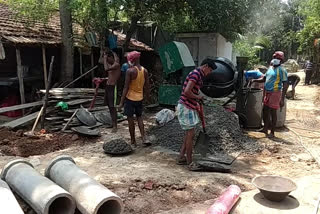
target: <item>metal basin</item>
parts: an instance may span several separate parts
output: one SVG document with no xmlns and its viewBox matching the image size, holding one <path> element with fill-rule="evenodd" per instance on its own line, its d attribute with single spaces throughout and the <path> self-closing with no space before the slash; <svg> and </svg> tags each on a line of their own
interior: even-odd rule
<svg viewBox="0 0 320 214">
<path fill-rule="evenodd" d="M 255 177 L 252 181 L 253 185 L 258 188 L 264 197 L 269 200 L 279 202 L 283 200 L 287 197 L 289 193 L 297 189 L 297 186 L 291 179 L 283 177 L 277 176 L 265 175 L 267 176 L 259 176 Z"/>
<path fill-rule="evenodd" d="M 80 122 L 81 121 L 84 124 L 88 126 L 92 126 L 96 125 L 96 119 L 91 112 L 90 113 L 87 109 L 83 108 L 80 108 L 76 114 L 76 116 Z"/>
</svg>

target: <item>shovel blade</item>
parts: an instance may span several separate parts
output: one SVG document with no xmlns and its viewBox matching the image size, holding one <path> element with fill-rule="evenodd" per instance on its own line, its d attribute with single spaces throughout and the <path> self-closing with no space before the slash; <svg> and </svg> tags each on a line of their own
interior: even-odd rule
<svg viewBox="0 0 320 214">
<path fill-rule="evenodd" d="M 210 137 L 205 133 L 201 131 L 200 132 L 197 138 L 197 140 L 195 146 L 195 153 L 198 153 L 202 155 L 202 156 L 206 156 L 208 152 L 209 147 Z"/>
</svg>

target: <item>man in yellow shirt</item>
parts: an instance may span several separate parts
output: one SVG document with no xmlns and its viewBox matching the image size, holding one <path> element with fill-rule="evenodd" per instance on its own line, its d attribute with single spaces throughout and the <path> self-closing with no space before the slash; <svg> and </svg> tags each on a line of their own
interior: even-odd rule
<svg viewBox="0 0 320 214">
<path fill-rule="evenodd" d="M 130 136 L 131 138 L 131 144 L 135 146 L 136 144 L 135 134 L 135 130 L 134 115 L 136 115 L 142 139 L 142 144 L 148 145 L 145 134 L 144 126 L 142 116 L 143 108 L 142 103 L 144 96 L 149 97 L 149 84 L 148 71 L 144 67 L 140 65 L 140 52 L 134 51 L 127 54 L 127 58 L 128 62 L 131 67 L 127 70 L 125 80 L 125 84 L 119 108 L 122 108 L 124 105 L 124 112 L 128 119 Z"/>
</svg>

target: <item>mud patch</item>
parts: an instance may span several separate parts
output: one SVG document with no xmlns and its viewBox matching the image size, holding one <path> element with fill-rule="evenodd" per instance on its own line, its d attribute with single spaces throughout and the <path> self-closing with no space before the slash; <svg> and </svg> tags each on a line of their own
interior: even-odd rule
<svg viewBox="0 0 320 214">
<path fill-rule="evenodd" d="M 7 129 L 0 129 L 0 134 L 1 138 L 0 143 L 0 150 L 2 154 L 10 156 L 14 156 L 27 157 L 35 155 L 40 155 L 64 149 L 73 145 L 79 145 L 84 144 L 85 138 L 79 138 L 81 137 L 76 138 L 71 134 L 63 134 L 59 133 L 38 135 L 34 137 L 28 137 L 23 135 L 24 132 L 21 130 L 14 132 Z"/>
</svg>

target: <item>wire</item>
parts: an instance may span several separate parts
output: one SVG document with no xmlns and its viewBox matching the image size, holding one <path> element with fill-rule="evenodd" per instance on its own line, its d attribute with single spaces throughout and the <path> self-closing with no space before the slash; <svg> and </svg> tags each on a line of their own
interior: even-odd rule
<svg viewBox="0 0 320 214">
<path fill-rule="evenodd" d="M 314 214 L 317 214 L 318 212 L 320 201 L 320 196 L 318 200 L 317 200 L 315 209 Z"/>
<path fill-rule="evenodd" d="M 317 163 L 320 168 L 320 163 L 319 161 L 311 152 L 302 142 L 302 139 L 300 135 L 296 132 L 288 127 L 287 128 L 297 136 L 298 136 L 299 140 L 299 142 L 301 145 L 311 156 Z M 317 214 L 319 209 L 320 201 L 320 196 L 317 201 L 315 206 L 316 206 L 314 211 L 313 214 Z"/>
</svg>

